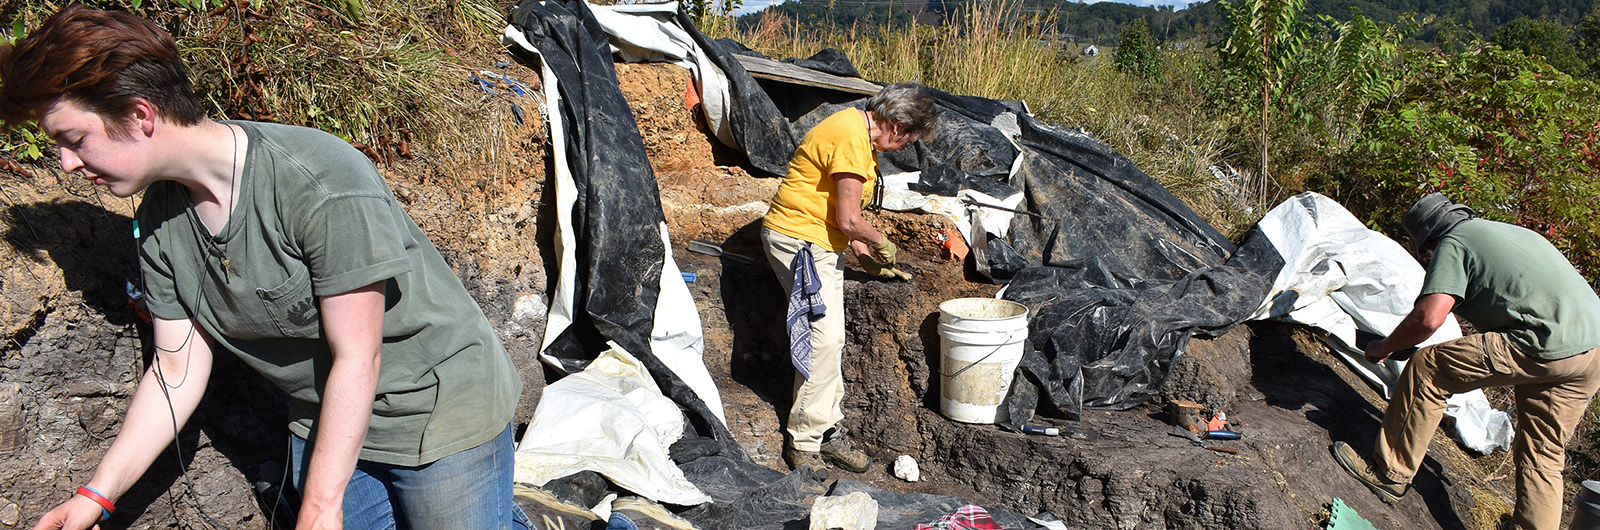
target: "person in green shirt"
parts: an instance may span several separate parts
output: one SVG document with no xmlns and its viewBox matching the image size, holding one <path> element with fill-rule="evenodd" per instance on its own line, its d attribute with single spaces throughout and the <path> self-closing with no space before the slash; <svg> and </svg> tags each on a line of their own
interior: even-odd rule
<svg viewBox="0 0 1600 530">
<path fill-rule="evenodd" d="M 1475 218 L 1473 210 L 1436 193 L 1422 197 L 1401 221 L 1427 265 L 1426 279 L 1413 309 L 1388 337 L 1365 346 L 1367 359 L 1378 363 L 1429 338 L 1452 311 L 1481 332 L 1419 350 L 1405 367 L 1391 397 L 1372 454 L 1372 465 L 1345 442 L 1335 442 L 1332 453 L 1342 466 L 1386 502 L 1393 504 L 1405 494 L 1423 459 L 1450 395 L 1493 386 L 1513 386 L 1515 394 L 1516 430 L 1512 451 L 1516 469 L 1516 501 L 1512 518 L 1516 528 L 1554 530 L 1560 526 L 1566 441 L 1571 437 L 1600 384 L 1600 299 L 1584 278 L 1552 244 L 1536 232 L 1513 225 Z"/>
<path fill-rule="evenodd" d="M 57 144 L 63 169 L 84 176 L 120 198 L 143 194 L 134 225 L 143 283 L 152 320 L 155 358 L 140 382 L 118 435 L 88 483 L 41 519 L 36 528 L 88 529 L 115 509 L 115 503 L 147 469 L 195 410 L 209 379 L 214 354 L 233 354 L 288 394 L 294 483 L 302 496 L 296 528 L 526 528 L 529 522 L 512 500 L 512 419 L 522 380 L 485 316 L 437 250 L 400 206 L 373 163 L 337 137 L 306 127 L 208 119 L 170 35 L 139 16 L 68 5 L 15 45 L 0 50 L 0 117 L 13 124 L 34 120 Z"/>
</svg>

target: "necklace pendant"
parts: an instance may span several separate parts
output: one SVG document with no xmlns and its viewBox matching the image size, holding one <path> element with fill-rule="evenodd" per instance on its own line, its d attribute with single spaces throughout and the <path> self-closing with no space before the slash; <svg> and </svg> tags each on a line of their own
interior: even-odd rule
<svg viewBox="0 0 1600 530">
<path fill-rule="evenodd" d="M 224 255 L 221 259 L 221 263 L 224 270 L 224 277 L 231 277 L 231 261 L 228 256 Z"/>
</svg>

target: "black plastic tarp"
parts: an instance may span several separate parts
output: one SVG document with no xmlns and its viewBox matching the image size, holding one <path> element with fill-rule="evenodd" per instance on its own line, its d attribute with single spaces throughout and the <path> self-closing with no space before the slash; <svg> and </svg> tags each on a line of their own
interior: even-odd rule
<svg viewBox="0 0 1600 530">
<path fill-rule="evenodd" d="M 1240 249 L 1127 158 L 1081 131 L 1059 128 L 1025 116 L 1019 120 L 1024 160 L 1014 178 L 1024 188 L 1027 209 L 1043 217 L 1016 216 L 1006 244 L 1016 253 L 990 252 L 995 257 L 1013 257 L 1004 263 L 991 258 L 990 268 L 997 277 L 1013 273 L 1003 297 L 1030 307 L 1030 339 L 1008 407 L 1014 428 L 1031 418 L 1035 400 L 1054 416 L 1077 419 L 1084 407 L 1127 409 L 1156 394 L 1191 335 L 1221 333 L 1248 316 L 1263 300 L 1283 262 L 1269 242 L 1256 236 Z"/>
<path fill-rule="evenodd" d="M 1119 408 L 1135 406 L 1157 390 L 1191 334 L 1224 331 L 1249 314 L 1264 297 L 1282 260 L 1263 238 L 1250 239 L 1240 250 L 1121 154 L 1084 133 L 1043 123 L 1024 113 L 1021 103 L 936 93 L 941 112 L 937 135 L 882 157 L 886 170 L 923 170 L 922 189 L 944 193 L 969 187 L 997 197 L 1018 190 L 1026 195 L 1024 207 L 1041 217 L 1016 216 L 1007 236 L 974 246 L 978 269 L 1009 283 L 1005 295 L 1030 307 L 1032 335 L 1009 406 L 1014 424 L 1029 419 L 1036 403 L 1046 412 L 1072 418 L 1085 406 Z M 664 255 L 658 232 L 662 216 L 657 187 L 631 113 L 619 90 L 605 36 L 585 4 L 580 0 L 524 1 L 512 10 L 513 23 L 534 46 L 559 83 L 569 162 L 580 198 L 572 210 L 578 260 L 577 320 L 548 347 L 571 372 L 589 363 L 610 339 L 638 357 L 669 396 L 683 408 L 694 432 L 673 448 L 673 457 L 688 478 L 716 501 L 681 513 L 704 528 L 780 528 L 796 526 L 822 481 L 809 473 L 783 474 L 754 463 L 695 393 L 650 353 L 649 337 Z M 797 116 L 828 111 L 817 107 L 795 114 L 794 102 L 831 99 L 787 94 L 785 84 L 757 84 L 722 47 L 709 42 L 680 14 L 679 22 L 727 76 L 736 93 L 732 128 L 757 168 L 780 175 L 796 142 L 816 120 Z M 886 495 L 878 500 L 892 514 L 936 518 L 949 505 Z M 795 123 L 777 110 L 787 108 Z"/>
<path fill-rule="evenodd" d="M 577 196 L 571 214 L 577 270 L 562 273 L 574 273 L 573 320 L 541 353 L 558 359 L 562 369 L 570 373 L 583 370 L 612 340 L 641 361 L 667 396 L 682 406 L 694 429 L 721 442 L 723 452 L 734 457 L 746 457 L 741 447 L 696 392 L 652 353 L 651 336 L 666 252 L 660 233 L 664 220 L 657 184 L 633 115 L 619 88 L 607 38 L 583 0 L 549 1 L 527 0 L 512 8 L 512 22 L 539 51 L 537 58 L 554 76 L 560 95 L 560 113 L 565 133 L 566 161 Z"/>
<path fill-rule="evenodd" d="M 786 474 L 754 462 L 694 391 L 653 354 L 650 343 L 665 254 L 659 230 L 663 220 L 658 189 L 636 124 L 619 88 L 605 34 L 583 0 L 525 0 L 513 8 L 510 19 L 522 38 L 538 52 L 527 57 L 548 69 L 560 94 L 559 110 L 568 172 L 578 197 L 570 211 L 577 272 L 573 275 L 572 320 L 541 353 L 555 357 L 564 371 L 575 372 L 590 364 L 611 340 L 639 359 L 661 388 L 685 412 L 690 433 L 671 447 L 671 456 L 686 478 L 714 500 L 679 513 L 700 528 L 804 528 L 816 496 L 826 494 L 824 474 L 809 470 Z M 785 165 L 793 147 L 787 120 L 768 102 L 734 113 L 736 136 L 763 146 Z M 616 487 L 596 472 L 581 472 L 545 485 L 553 494 L 588 506 Z M 732 59 L 714 48 L 679 15 L 680 22 L 725 67 L 732 85 L 748 90 L 737 99 L 767 97 Z M 905 518 L 929 510 L 927 499 L 884 496 L 887 515 Z M 936 520 L 942 514 L 929 512 L 926 521 Z"/>
<path fill-rule="evenodd" d="M 1030 307 L 1030 343 L 1008 404 L 1014 428 L 1032 417 L 1036 404 L 1051 415 L 1076 419 L 1085 407 L 1126 409 L 1156 394 L 1191 335 L 1222 333 L 1249 315 L 1268 292 L 1282 261 L 1270 244 L 1254 240 L 1241 249 L 1123 155 L 1081 130 L 1056 126 L 1031 117 L 1021 103 L 932 91 L 941 111 L 936 134 L 899 151 L 879 154 L 883 172 L 921 171 L 912 191 L 951 196 L 966 188 L 999 198 L 1024 193 L 1022 208 L 1039 216 L 1015 216 L 1006 237 L 972 241 L 976 270 L 999 282 L 1008 282 L 1004 297 Z M 844 106 L 862 106 L 864 98 L 841 104 L 823 104 L 795 119 L 791 131 L 798 139 L 823 118 Z M 767 83 L 768 96 L 777 101 L 825 100 L 806 93 L 817 88 Z"/>
<path fill-rule="evenodd" d="M 723 71 L 729 83 L 730 98 L 732 102 L 729 112 L 730 128 L 735 140 L 745 152 L 752 166 L 771 175 L 783 176 L 797 143 L 791 134 L 789 121 L 781 114 L 773 102 L 737 60 L 732 57 L 731 52 L 698 31 L 688 16 L 680 10 L 676 16 L 677 23 L 687 31 L 712 62 Z"/>
</svg>

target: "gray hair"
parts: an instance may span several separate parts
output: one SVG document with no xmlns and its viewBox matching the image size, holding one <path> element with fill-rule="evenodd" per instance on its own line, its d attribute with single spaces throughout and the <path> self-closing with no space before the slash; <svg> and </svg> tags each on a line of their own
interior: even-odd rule
<svg viewBox="0 0 1600 530">
<path fill-rule="evenodd" d="M 901 133 L 917 137 L 923 137 L 933 133 L 938 112 L 931 94 L 926 87 L 916 82 L 902 82 L 886 86 L 866 101 L 865 108 L 889 123 L 898 127 Z"/>
</svg>

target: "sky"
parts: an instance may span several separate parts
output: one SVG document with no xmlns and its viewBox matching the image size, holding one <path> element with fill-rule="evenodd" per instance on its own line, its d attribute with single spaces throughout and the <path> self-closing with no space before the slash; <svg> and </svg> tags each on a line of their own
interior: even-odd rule
<svg viewBox="0 0 1600 530">
<path fill-rule="evenodd" d="M 1149 7 L 1167 5 L 1181 8 L 1192 2 L 1197 2 L 1202 0 L 1079 0 L 1085 3 L 1097 3 L 1101 1 L 1116 1 L 1120 3 Z M 781 3 L 782 0 L 743 0 L 743 6 L 735 13 L 742 15 L 755 12 L 775 3 Z"/>
</svg>

